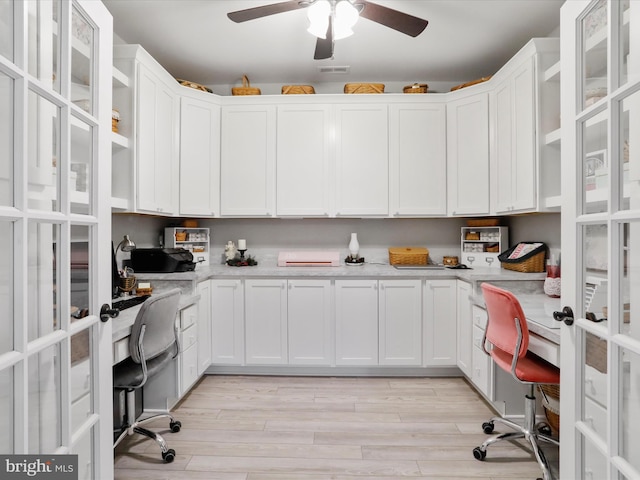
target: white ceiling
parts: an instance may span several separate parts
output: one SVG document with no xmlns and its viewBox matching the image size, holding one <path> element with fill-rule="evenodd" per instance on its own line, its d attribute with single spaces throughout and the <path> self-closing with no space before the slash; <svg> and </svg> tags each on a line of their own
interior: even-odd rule
<svg viewBox="0 0 640 480">
<path fill-rule="evenodd" d="M 413 38 L 363 18 L 354 27 L 354 35 L 336 42 L 333 60 L 313 60 L 316 38 L 307 32 L 306 8 L 237 24 L 227 18 L 227 12 L 278 2 L 283 0 L 102 0 L 114 17 L 114 31 L 124 42 L 140 44 L 174 76 L 210 86 L 237 84 L 243 73 L 249 75 L 252 85 L 269 84 L 313 84 L 335 82 L 387 82 L 445 84 L 453 85 L 493 74 L 531 38 L 548 36 L 558 32 L 560 6 L 565 0 L 372 0 L 376 3 L 426 19 L 430 23 L 420 36 Z M 350 66 L 350 74 L 318 73 L 318 66 Z"/>
</svg>

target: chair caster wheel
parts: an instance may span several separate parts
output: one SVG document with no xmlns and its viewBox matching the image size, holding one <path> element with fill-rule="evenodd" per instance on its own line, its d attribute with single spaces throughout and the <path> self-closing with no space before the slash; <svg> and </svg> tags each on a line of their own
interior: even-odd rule
<svg viewBox="0 0 640 480">
<path fill-rule="evenodd" d="M 181 422 L 179 421 L 173 421 L 171 422 L 170 423 L 170 428 L 173 433 L 176 433 L 180 431 L 181 429 Z"/>
<path fill-rule="evenodd" d="M 486 451 L 484 451 L 479 447 L 477 447 L 473 449 L 473 454 L 475 459 L 481 461 L 485 460 L 486 456 Z"/>
<path fill-rule="evenodd" d="M 547 425 L 542 425 L 538 430 L 539 433 L 542 434 L 549 436 L 553 435 L 552 434 L 552 431 L 550 427 Z"/>
<path fill-rule="evenodd" d="M 482 425 L 483 430 L 485 434 L 491 434 L 494 430 L 494 424 L 491 422 L 484 422 Z"/>
<path fill-rule="evenodd" d="M 174 449 L 170 449 L 165 452 L 162 453 L 162 457 L 165 462 L 167 463 L 171 463 L 174 461 L 176 453 Z"/>
</svg>

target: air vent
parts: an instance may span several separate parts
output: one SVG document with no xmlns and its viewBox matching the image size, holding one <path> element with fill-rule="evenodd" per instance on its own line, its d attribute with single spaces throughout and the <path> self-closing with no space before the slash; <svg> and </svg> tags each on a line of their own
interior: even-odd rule
<svg viewBox="0 0 640 480">
<path fill-rule="evenodd" d="M 319 72 L 322 73 L 348 74 L 350 70 L 350 66 L 319 66 L 321 67 L 317 67 Z"/>
</svg>

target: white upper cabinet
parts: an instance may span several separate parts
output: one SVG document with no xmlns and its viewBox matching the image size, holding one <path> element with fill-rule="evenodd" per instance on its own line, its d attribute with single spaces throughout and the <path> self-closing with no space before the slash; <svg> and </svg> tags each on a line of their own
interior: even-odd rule
<svg viewBox="0 0 640 480">
<path fill-rule="evenodd" d="M 389 177 L 388 132 L 388 104 L 371 104 L 346 104 L 336 105 L 336 165 L 335 174 L 337 215 L 387 216 L 389 212 L 389 190 L 388 181 Z"/>
<path fill-rule="evenodd" d="M 129 83 L 135 88 L 121 89 L 114 96 L 114 107 L 120 110 L 119 130 L 128 137 L 135 139 L 135 145 L 129 149 L 114 149 L 112 191 L 114 196 L 129 204 L 124 208 L 130 211 L 166 215 L 172 215 L 178 213 L 179 187 L 177 180 L 179 173 L 178 144 L 178 114 L 179 100 L 175 90 L 176 82 L 140 45 L 120 45 L 114 47 L 114 62 L 119 71 L 123 72 L 133 80 Z"/>
<path fill-rule="evenodd" d="M 180 215 L 187 216 L 217 216 L 221 213 L 219 207 L 220 165 L 220 106 L 213 101 L 216 97 L 203 92 L 185 90 L 181 97 L 180 120 Z"/>
<path fill-rule="evenodd" d="M 533 59 L 529 57 L 515 72 L 497 86 L 491 96 L 491 109 L 495 126 L 494 175 L 495 182 L 492 188 L 495 201 L 495 213 L 509 213 L 513 211 L 533 210 L 536 206 L 536 192 L 535 125 L 535 97 Z"/>
<path fill-rule="evenodd" d="M 221 145 L 221 182 L 220 189 L 221 215 L 226 216 L 247 216 L 267 217 L 275 215 L 275 177 L 276 155 L 276 107 L 272 105 L 236 105 L 222 107 Z"/>
<path fill-rule="evenodd" d="M 447 214 L 446 165 L 446 103 L 421 103 L 419 104 L 389 104 L 389 157 L 390 213 L 394 216 L 443 216 Z"/>
<path fill-rule="evenodd" d="M 474 215 L 486 215 L 490 213 L 489 185 L 489 125 L 488 94 L 485 90 L 487 85 L 468 87 L 478 93 L 461 92 L 463 97 L 447 102 L 447 161 L 448 213 L 455 216 Z"/>
<path fill-rule="evenodd" d="M 546 133 L 559 124 L 557 91 L 559 87 L 558 83 L 542 84 L 545 75 L 538 75 L 539 71 L 558 58 L 558 40 L 549 38 L 532 40 L 493 78 L 496 84 L 490 96 L 490 114 L 493 136 L 491 146 L 491 211 L 496 214 L 505 214 L 537 211 L 543 208 L 541 198 L 549 194 L 551 184 L 558 184 L 559 172 L 559 147 L 548 148 Z"/>
<path fill-rule="evenodd" d="M 278 216 L 328 216 L 330 211 L 329 199 L 330 195 L 330 135 L 331 127 L 330 118 L 331 110 L 329 105 L 287 105 L 278 105 L 277 116 L 277 207 L 276 211 Z"/>
<path fill-rule="evenodd" d="M 155 213 L 171 214 L 176 212 L 178 187 L 175 180 L 178 176 L 178 163 L 176 151 L 176 116 L 178 100 L 171 87 L 145 65 L 139 63 L 138 67 L 137 142 L 137 210 Z"/>
</svg>

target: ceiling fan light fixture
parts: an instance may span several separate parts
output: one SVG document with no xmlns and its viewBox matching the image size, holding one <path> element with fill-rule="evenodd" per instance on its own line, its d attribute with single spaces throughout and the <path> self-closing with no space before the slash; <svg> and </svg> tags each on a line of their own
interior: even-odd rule
<svg viewBox="0 0 640 480">
<path fill-rule="evenodd" d="M 358 11 L 349 0 L 341 0 L 336 4 L 335 9 L 334 36 L 335 40 L 339 40 L 350 36 L 354 33 L 352 29 L 359 17 Z"/>
<path fill-rule="evenodd" d="M 317 0 L 308 7 L 307 15 L 310 23 L 310 25 L 307 31 L 315 36 L 319 38 L 325 39 L 329 23 L 329 17 L 331 14 L 331 6 L 329 0 Z"/>
</svg>

